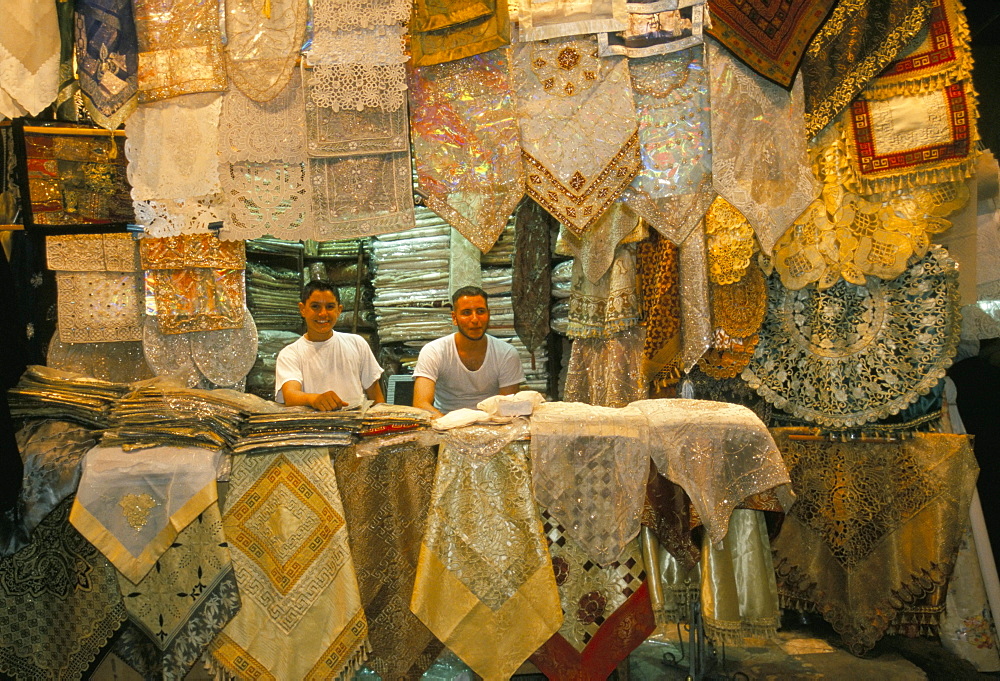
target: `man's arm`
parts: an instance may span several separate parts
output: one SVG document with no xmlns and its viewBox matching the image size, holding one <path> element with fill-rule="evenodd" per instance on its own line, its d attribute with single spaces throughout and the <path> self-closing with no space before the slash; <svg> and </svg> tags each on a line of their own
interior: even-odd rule
<svg viewBox="0 0 1000 681">
<path fill-rule="evenodd" d="M 381 386 L 380 382 L 377 378 L 365 391 L 367 398 L 375 403 L 382 403 L 386 402 Z"/>
<path fill-rule="evenodd" d="M 309 406 L 319 411 L 330 411 L 339 409 L 348 405 L 333 391 L 328 391 L 320 394 L 303 392 L 300 381 L 287 381 L 282 385 L 281 390 L 286 406 Z M 379 395 L 382 390 L 379 386 Z"/>
<path fill-rule="evenodd" d="M 427 377 L 421 376 L 417 376 L 414 381 L 413 400 L 413 406 L 427 411 L 431 412 L 434 418 L 444 415 L 433 406 L 436 382 Z"/>
<path fill-rule="evenodd" d="M 520 384 L 515 384 L 513 385 L 501 387 L 498 394 L 501 395 L 511 395 L 516 393 L 520 391 Z"/>
</svg>

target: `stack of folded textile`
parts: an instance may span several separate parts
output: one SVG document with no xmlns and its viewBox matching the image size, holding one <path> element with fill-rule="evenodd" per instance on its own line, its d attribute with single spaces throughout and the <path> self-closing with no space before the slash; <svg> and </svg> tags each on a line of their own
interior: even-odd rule
<svg viewBox="0 0 1000 681">
<path fill-rule="evenodd" d="M 276 358 L 281 349 L 292 343 L 300 337 L 300 333 L 278 330 L 260 330 L 258 334 L 258 352 L 256 362 L 248 374 L 246 387 L 247 391 L 265 399 L 274 399 L 274 386 Z"/>
<path fill-rule="evenodd" d="M 26 370 L 15 387 L 9 390 L 8 395 L 11 416 L 15 418 L 71 420 L 89 426 L 101 428 L 107 426 L 111 405 L 131 389 L 127 384 L 115 383 L 41 366 L 33 365 Z"/>
<path fill-rule="evenodd" d="M 248 260 L 246 270 L 247 300 L 248 307 L 258 326 L 258 332 L 262 329 L 273 329 L 289 331 L 297 331 L 301 326 L 302 320 L 297 307 L 299 300 L 301 281 L 301 274 L 297 269 L 285 268 L 273 265 L 268 265 Z"/>
<path fill-rule="evenodd" d="M 573 259 L 564 261 L 553 267 L 551 277 L 552 296 L 554 300 L 550 315 L 550 327 L 557 333 L 565 336 L 567 332 L 569 307 L 569 301 L 571 290 Z"/>
</svg>

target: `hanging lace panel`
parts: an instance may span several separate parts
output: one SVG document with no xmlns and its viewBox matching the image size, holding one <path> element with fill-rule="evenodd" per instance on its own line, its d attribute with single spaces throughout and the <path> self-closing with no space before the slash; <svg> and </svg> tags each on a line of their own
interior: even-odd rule
<svg viewBox="0 0 1000 681">
<path fill-rule="evenodd" d="M 514 111 L 510 50 L 494 50 L 484 54 L 445 64 L 411 69 L 409 99 L 418 192 L 424 196 L 426 205 L 447 221 L 485 253 L 492 248 L 524 193 L 524 174 L 521 158 L 518 127 Z"/>
<path fill-rule="evenodd" d="M 226 90 L 227 85 L 225 65 L 219 27 L 219 9 L 217 0 L 134 0 L 134 13 L 139 47 L 138 70 L 139 102 L 144 103 L 192 93 Z"/>
<path fill-rule="evenodd" d="M 560 229 L 556 248 L 561 252 L 571 254 L 580 265 L 584 276 L 592 283 L 598 282 L 612 266 L 617 248 L 621 244 L 636 243 L 647 237 L 648 229 L 639 217 L 621 202 L 615 202 L 608 210 L 587 232 L 577 237 L 567 230 Z"/>
<path fill-rule="evenodd" d="M 678 244 L 694 229 L 707 210 L 714 196 L 711 171 L 712 157 L 708 95 L 708 75 L 704 60 L 704 47 L 700 46 L 675 54 L 628 61 L 637 115 L 642 168 L 622 196 L 622 200 L 667 238 Z"/>
<path fill-rule="evenodd" d="M 708 6 L 705 0 L 683 0 L 669 3 L 626 2 L 627 22 L 626 30 L 616 33 L 598 33 L 599 50 L 602 57 L 616 55 L 640 58 L 676 52 L 701 44 L 708 15 Z M 661 11 L 649 12 L 652 8 L 670 7 Z"/>
<path fill-rule="evenodd" d="M 311 206 L 311 193 L 304 163 L 293 164 L 276 161 L 265 163 L 244 162 L 225 164 L 220 168 L 220 182 L 228 207 L 220 238 L 231 240 L 253 239 L 266 235 L 285 240 L 297 240 L 314 233 Z"/>
<path fill-rule="evenodd" d="M 150 237 L 170 237 L 180 235 L 196 235 L 209 233 L 211 224 L 223 222 L 227 215 L 227 206 L 221 191 L 210 195 L 185 199 L 174 199 L 139 201 L 132 202 L 137 223 L 143 226 L 145 234 Z"/>
<path fill-rule="evenodd" d="M 636 117 L 631 97 L 627 59 L 616 57 L 601 60 L 597 54 L 596 39 L 580 38 L 521 44 L 514 49 L 515 77 L 517 88 L 519 121 L 528 193 L 571 231 L 579 235 L 595 223 L 634 178 L 640 167 Z"/>
<path fill-rule="evenodd" d="M 240 90 L 234 89 L 227 91 L 223 97 L 219 120 L 218 147 L 221 161 L 230 163 L 245 162 L 264 163 L 270 161 L 302 162 L 306 151 L 306 126 L 305 109 L 302 104 L 301 74 L 296 69 L 283 89 L 272 98 L 263 102 L 255 101 Z"/>
<path fill-rule="evenodd" d="M 280 95 L 297 69 L 296 64 L 306 33 L 308 14 L 308 0 L 225 0 L 225 13 L 227 42 L 224 50 L 229 80 L 247 97 L 258 102 L 266 102 Z"/>
<path fill-rule="evenodd" d="M 711 344 L 713 333 L 708 287 L 708 266 L 706 260 L 706 248 L 703 226 L 691 232 L 685 241 L 680 245 L 679 256 L 679 273 L 681 284 L 681 367 L 685 373 L 690 372 L 698 360 Z"/>
<path fill-rule="evenodd" d="M 28 115 L 35 116 L 56 99 L 59 90 L 60 70 L 60 33 L 56 5 L 49 2 L 33 0 L 24 0 L 7 6 L 0 29 L 0 116 L 10 118 Z"/>
<path fill-rule="evenodd" d="M 574 260 L 573 280 L 570 300 L 569 323 L 567 334 L 570 338 L 608 338 L 639 323 L 642 313 L 637 281 L 635 245 L 625 245 L 616 249 L 614 261 L 608 271 L 595 283 L 585 277 L 579 260 Z"/>
<path fill-rule="evenodd" d="M 394 110 L 386 111 L 376 108 L 367 108 L 362 110 L 346 109 L 335 110 L 329 107 L 317 105 L 315 96 L 315 83 L 307 89 L 305 105 L 308 154 L 313 157 L 339 157 L 409 151 L 408 124 L 406 108 L 402 106 Z"/>
<path fill-rule="evenodd" d="M 711 73 L 711 109 L 713 149 L 712 171 L 715 190 L 735 206 L 753 226 L 764 253 L 771 253 L 776 241 L 819 193 L 819 186 L 810 170 L 803 124 L 803 94 L 801 81 L 795 84 L 791 92 L 764 80 L 713 41 L 709 41 L 708 50 Z"/>
<path fill-rule="evenodd" d="M 365 29 L 404 23 L 409 19 L 411 12 L 411 3 L 407 0 L 314 0 L 314 21 L 317 30 L 326 31 Z"/>
<path fill-rule="evenodd" d="M 809 421 L 840 428 L 857 426 L 898 413 L 936 385 L 952 362 L 960 332 L 956 265 L 942 248 L 935 247 L 892 282 L 869 277 L 866 287 L 842 281 L 825 290 L 811 287 L 795 290 L 786 289 L 776 275 L 770 277 L 768 309 L 754 357 L 742 376 L 753 389 L 778 408 Z"/>
<path fill-rule="evenodd" d="M 75 5 L 76 17 L 76 47 L 77 75 L 87 112 L 98 125 L 109 130 L 116 130 L 135 109 L 137 103 L 138 81 L 138 44 L 131 0 L 78 0 Z"/>
</svg>

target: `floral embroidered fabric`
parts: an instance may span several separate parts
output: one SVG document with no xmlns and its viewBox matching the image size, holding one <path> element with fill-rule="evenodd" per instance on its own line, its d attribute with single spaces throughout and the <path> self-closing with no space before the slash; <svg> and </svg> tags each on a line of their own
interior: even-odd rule
<svg viewBox="0 0 1000 681">
<path fill-rule="evenodd" d="M 56 7 L 50 3 L 33 0 L 22 0 L 7 7 L 0 33 L 0 117 L 13 118 L 27 115 L 36 116 L 57 97 L 60 83 L 60 27 Z"/>
<path fill-rule="evenodd" d="M 956 265 L 940 247 L 932 247 L 925 257 L 915 262 L 906 272 L 890 282 L 870 277 L 866 287 L 842 281 L 827 289 L 786 290 L 776 275 L 770 276 L 768 310 L 754 357 L 741 377 L 766 400 L 797 417 L 829 426 L 848 427 L 860 425 L 896 414 L 935 386 L 951 363 L 960 334 Z M 890 348 L 912 348 L 902 355 Z"/>
<path fill-rule="evenodd" d="M 138 44 L 131 0 L 79 0 L 75 5 L 75 25 L 77 74 L 85 106 L 92 119 L 100 126 L 108 130 L 116 130 L 136 108 L 138 87 Z"/>
<path fill-rule="evenodd" d="M 712 156 L 708 94 L 708 74 L 704 61 L 704 48 L 700 46 L 675 54 L 628 62 L 632 80 L 637 116 L 642 167 L 621 199 L 665 236 L 678 245 L 697 226 L 714 197 L 711 172 Z"/>
<path fill-rule="evenodd" d="M 753 228 L 740 211 L 721 196 L 716 196 L 705 216 L 705 229 L 710 278 L 713 283 L 722 285 L 736 283 L 744 276 L 757 249 Z"/>
<path fill-rule="evenodd" d="M 596 282 L 592 282 L 584 275 L 580 261 L 575 259 L 570 300 L 568 336 L 572 338 L 606 338 L 639 324 L 641 311 L 636 272 L 635 245 L 630 244 L 617 247 L 611 268 Z"/>
<path fill-rule="evenodd" d="M 559 0 L 555 2 L 547 2 L 543 0 L 519 0 L 517 7 L 517 16 L 519 24 L 519 41 L 528 42 L 562 37 L 613 31 L 624 31 L 628 25 L 628 17 L 626 9 L 626 0 Z"/>
<path fill-rule="evenodd" d="M 262 163 L 279 160 L 289 162 L 302 161 L 306 152 L 306 127 L 305 110 L 302 104 L 301 76 L 296 68 L 283 89 L 267 101 L 262 102 L 256 101 L 239 90 L 231 89 L 223 97 L 219 121 L 218 146 L 221 161 L 230 163 L 245 162 Z"/>
<path fill-rule="evenodd" d="M 819 193 L 819 186 L 810 169 L 803 126 L 803 91 L 801 82 L 797 82 L 790 93 L 779 86 L 764 80 L 713 41 L 708 42 L 708 51 L 711 73 L 711 116 L 713 151 L 712 170 L 715 190 L 741 212 L 753 227 L 764 252 L 770 254 L 776 241 Z"/>
<path fill-rule="evenodd" d="M 633 179 L 640 167 L 636 117 L 630 94 L 630 82 L 627 60 L 619 57 L 599 59 L 594 38 L 576 38 L 521 44 L 514 49 L 515 78 L 519 121 L 528 193 L 572 232 L 579 235 L 595 223 Z"/>
<path fill-rule="evenodd" d="M 211 235 L 194 235 L 165 238 L 146 238 L 139 241 L 142 268 L 146 270 L 161 269 L 175 269 L 187 267 L 225 268 L 243 268 L 246 262 L 245 245 L 238 242 L 224 242 Z"/>
<path fill-rule="evenodd" d="M 225 65 L 219 27 L 219 7 L 216 1 L 207 2 L 195 0 L 135 0 L 134 13 L 139 48 L 138 63 L 139 103 L 154 101 L 191 93 L 225 90 L 227 85 Z"/>
<path fill-rule="evenodd" d="M 314 83 L 307 88 L 305 106 L 308 155 L 314 157 L 339 157 L 398 152 L 408 152 L 409 145 L 406 108 L 402 107 L 389 111 L 378 109 L 366 109 L 362 110 L 344 109 L 337 110 L 316 104 Z"/>
<path fill-rule="evenodd" d="M 703 34 L 708 15 L 708 6 L 705 0 L 676 0 L 668 3 L 626 2 L 628 24 L 623 32 L 615 33 L 598 33 L 599 48 L 601 56 L 621 55 L 633 58 L 639 58 L 671 53 L 686 49 L 703 43 Z M 660 11 L 649 11 L 658 8 L 667 8 Z"/>
<path fill-rule="evenodd" d="M 730 336 L 740 338 L 749 337 L 758 331 L 764 319 L 767 300 L 767 284 L 762 271 L 756 263 L 750 263 L 745 275 L 739 281 L 726 284 L 712 283 L 710 288 L 712 309 L 712 319 L 716 326 Z"/>
<path fill-rule="evenodd" d="M 658 233 L 654 233 L 645 241 L 639 244 L 637 251 L 637 270 L 643 313 L 643 325 L 646 331 L 643 352 L 643 372 L 646 382 L 655 381 L 658 385 L 666 383 L 678 375 L 677 362 L 681 346 L 681 308 L 678 254 L 677 246 Z"/>
<path fill-rule="evenodd" d="M 58 326 L 61 340 L 66 343 L 134 341 L 141 339 L 143 306 L 141 295 L 140 277 L 134 272 L 93 272 L 56 272 L 56 280 L 59 298 L 58 309 Z"/>
<path fill-rule="evenodd" d="M 308 0 L 225 0 L 225 13 L 227 41 L 225 48 L 226 65 L 230 81 L 247 97 L 258 102 L 266 102 L 280 95 L 297 69 L 296 64 L 305 36 L 308 16 Z"/>
<path fill-rule="evenodd" d="M 716 328 L 711 347 L 699 358 L 697 366 L 703 372 L 714 379 L 725 379 L 738 377 L 749 363 L 754 353 L 760 336 L 756 333 L 743 337 L 733 337 L 729 335 L 721 328 Z"/>
<path fill-rule="evenodd" d="M 409 85 L 410 115 L 418 192 L 425 197 L 426 205 L 452 225 L 484 253 L 492 248 L 524 193 L 524 174 L 521 157 L 517 120 L 514 114 L 510 50 L 494 50 L 484 54 L 449 63 L 411 69 Z"/>
<path fill-rule="evenodd" d="M 611 269 L 618 246 L 642 241 L 648 234 L 647 226 L 635 213 L 620 202 L 615 202 L 609 209 L 588 231 L 578 237 L 565 229 L 560 230 L 557 245 L 561 250 L 571 254 L 580 265 L 584 276 L 592 283 L 596 283 Z"/>
<path fill-rule="evenodd" d="M 646 397 L 646 388 L 643 372 L 643 349 L 645 330 L 640 326 L 635 326 L 607 337 L 577 338 L 573 340 L 562 398 L 568 402 L 581 402 L 608 407 L 623 407 L 632 401 Z"/>
</svg>

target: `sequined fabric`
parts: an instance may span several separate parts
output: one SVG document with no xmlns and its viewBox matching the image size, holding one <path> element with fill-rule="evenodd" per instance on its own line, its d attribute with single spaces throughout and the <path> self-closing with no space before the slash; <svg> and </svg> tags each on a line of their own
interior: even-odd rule
<svg viewBox="0 0 1000 681">
<path fill-rule="evenodd" d="M 192 93 L 225 90 L 227 86 L 225 65 L 219 25 L 219 1 L 177 0 L 135 0 L 133 7 L 139 48 L 138 63 L 138 96 L 141 103 Z"/>
<path fill-rule="evenodd" d="M 66 520 L 72 500 L 67 499 L 45 518 L 35 531 L 30 544 L 11 556 L 0 558 L 0 599 L 4 615 L 0 622 L 0 672 L 18 678 L 81 678 L 96 657 L 127 618 L 117 586 L 114 569 Z"/>
<path fill-rule="evenodd" d="M 690 371 L 702 355 L 710 346 L 713 332 L 708 287 L 708 268 L 703 226 L 690 233 L 680 245 L 679 254 L 679 276 L 681 284 L 681 368 L 686 373 Z"/>
<path fill-rule="evenodd" d="M 891 63 L 920 31 L 930 14 L 931 0 L 849 0 L 837 4 L 807 47 L 801 68 L 805 93 L 805 117 L 806 135 L 813 136 L 823 128 L 860 93 L 863 88 Z"/>
<path fill-rule="evenodd" d="M 710 40 L 708 50 L 711 73 L 711 116 L 713 151 L 712 170 L 715 190 L 741 212 L 753 227 L 764 252 L 770 254 L 776 241 L 818 194 L 820 187 L 810 170 L 803 124 L 803 90 L 801 81 L 795 84 L 790 93 L 781 87 L 764 80 L 740 62 L 725 49 Z"/>
<path fill-rule="evenodd" d="M 409 610 L 408 601 L 413 591 L 420 545 L 429 510 L 429 504 L 436 466 L 436 451 L 431 444 L 415 439 L 404 442 L 380 444 L 372 456 L 359 456 L 353 447 L 334 449 L 334 464 L 344 503 L 344 511 L 350 536 L 351 552 L 357 574 L 361 597 L 369 623 L 369 633 L 372 649 L 365 665 L 384 679 L 417 678 L 431 665 L 443 646 Z"/>
<path fill-rule="evenodd" d="M 261 678 L 303 678 L 351 675 L 368 655 L 367 624 L 358 590 L 336 478 L 326 449 L 293 449 L 271 454 L 234 456 L 223 524 L 235 571 L 243 607 L 211 644 L 212 668 L 228 674 Z M 261 629 L 270 632 L 266 639 L 259 636 Z"/>
<path fill-rule="evenodd" d="M 642 370 L 645 330 L 640 327 L 633 327 L 607 337 L 573 339 L 562 398 L 569 402 L 581 402 L 609 407 L 623 407 L 634 400 L 646 397 L 646 384 Z"/>
<path fill-rule="evenodd" d="M 531 476 L 525 443 L 516 442 L 529 434 L 523 419 L 506 426 L 473 426 L 449 431 L 439 453 L 429 516 L 420 551 L 411 609 L 439 639 L 478 674 L 486 678 L 508 678 L 563 623 L 558 592 L 531 488 Z"/>
<path fill-rule="evenodd" d="M 296 63 L 306 31 L 308 10 L 308 0 L 226 0 L 225 9 L 227 42 L 225 48 L 226 67 L 230 81 L 247 97 L 258 102 L 268 102 L 281 94 L 296 70 Z"/>
<path fill-rule="evenodd" d="M 526 199 L 518 208 L 515 218 L 515 252 L 513 260 L 511 292 L 511 303 L 513 307 L 514 327 L 518 337 L 532 356 L 536 350 L 544 346 L 549 330 L 549 317 L 551 301 L 551 266 L 550 241 L 554 220 L 534 201 Z"/>
<path fill-rule="evenodd" d="M 480 54 L 509 45 L 511 40 L 511 26 L 508 11 L 508 0 L 474 0 L 460 3 L 417 0 L 410 28 L 410 45 L 413 66 L 427 66 L 453 61 Z"/>
<path fill-rule="evenodd" d="M 808 438 L 809 430 L 775 429 L 775 436 L 789 470 L 799 500 L 787 516 L 773 545 L 779 592 L 785 607 L 814 607 L 838 631 L 853 653 L 860 655 L 871 649 L 884 633 L 894 615 L 948 580 L 967 517 L 977 468 L 966 436 L 916 433 L 911 439 L 893 443 L 834 443 Z"/>
<path fill-rule="evenodd" d="M 708 3 L 703 0 L 687 0 L 682 3 L 626 3 L 627 23 L 625 30 L 618 33 L 598 33 L 600 56 L 621 55 L 633 58 L 641 58 L 681 51 L 703 43 L 703 35 L 708 16 Z M 659 8 L 663 11 L 649 11 Z"/>
<path fill-rule="evenodd" d="M 109 130 L 116 130 L 136 108 L 138 89 L 138 44 L 131 0 L 78 0 L 75 5 L 76 19 L 76 48 L 77 74 L 84 103 L 91 118 L 100 126 Z"/>
<path fill-rule="evenodd" d="M 898 413 L 932 388 L 950 365 L 960 334 L 956 266 L 941 247 L 932 247 L 927 255 L 889 283 L 871 277 L 865 287 L 842 281 L 825 290 L 806 288 L 797 291 L 786 289 L 775 274 L 769 280 L 768 310 L 754 357 L 742 376 L 753 389 L 779 409 L 820 424 L 841 427 L 857 426 Z"/>
<path fill-rule="evenodd" d="M 519 0 L 517 7 L 517 16 L 519 24 L 519 40 L 526 42 L 563 37 L 612 31 L 624 31 L 628 25 L 628 19 L 625 0 L 560 0 L 556 2 L 546 2 L 542 0 Z"/>
<path fill-rule="evenodd" d="M 675 54 L 629 62 L 637 114 L 642 167 L 621 199 L 673 243 L 679 243 L 696 227 L 714 197 L 711 175 L 712 162 L 708 97 L 708 74 L 704 59 L 704 47 L 697 47 Z"/>
<path fill-rule="evenodd" d="M 58 317 L 58 327 L 61 340 L 66 343 L 83 342 L 111 342 L 140 340 L 143 310 L 140 279 L 135 272 L 93 272 L 56 272 L 56 281 L 59 294 Z"/>
<path fill-rule="evenodd" d="M 617 57 L 602 59 L 598 57 L 595 39 L 586 37 L 521 44 L 514 49 L 515 78 L 519 122 L 528 193 L 572 232 L 579 235 L 595 223 L 631 181 L 640 168 L 636 115 L 629 93 L 630 83 L 627 60 Z"/>
<path fill-rule="evenodd" d="M 509 49 L 493 51 L 446 64 L 411 69 L 409 84 L 410 114 L 418 192 L 424 196 L 426 205 L 447 221 L 485 253 L 492 248 L 524 192 L 524 175 L 521 159 L 518 128 L 514 110 Z"/>
<path fill-rule="evenodd" d="M 637 246 L 637 272 L 643 312 L 643 325 L 646 331 L 643 349 L 643 374 L 646 382 L 653 381 L 664 383 L 674 378 L 677 372 L 676 365 L 681 346 L 681 313 L 678 250 L 674 244 L 657 232 Z"/>
<path fill-rule="evenodd" d="M 257 359 L 258 345 L 258 335 L 256 323 L 248 310 L 244 310 L 242 326 L 235 328 L 198 331 L 191 334 L 191 356 L 201 375 L 216 386 L 222 387 L 239 388 Z"/>
</svg>

